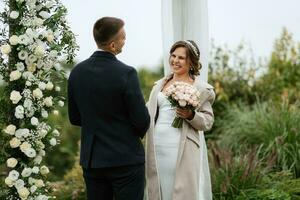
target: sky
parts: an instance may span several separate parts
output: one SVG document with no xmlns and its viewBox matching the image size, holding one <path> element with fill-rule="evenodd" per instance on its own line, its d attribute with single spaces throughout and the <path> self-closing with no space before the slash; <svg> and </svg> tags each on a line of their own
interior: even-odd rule
<svg viewBox="0 0 300 200">
<path fill-rule="evenodd" d="M 144 66 L 154 68 L 160 64 L 162 59 L 161 15 L 161 0 L 78 0 L 61 0 L 67 8 L 69 13 L 67 18 L 73 31 L 77 36 L 77 42 L 80 47 L 76 60 L 79 61 L 86 59 L 93 53 L 96 47 L 92 34 L 92 28 L 95 21 L 104 16 L 113 16 L 121 18 L 126 22 L 125 29 L 127 33 L 126 43 L 122 53 L 117 57 L 122 61 L 137 68 Z M 228 0 L 224 1 L 220 0 L 208 0 L 209 26 L 209 33 L 210 39 L 214 39 L 216 45 L 222 45 L 226 44 L 231 48 L 235 47 L 242 41 L 250 44 L 256 57 L 268 57 L 273 47 L 274 40 L 280 36 L 283 27 L 285 27 L 293 34 L 295 41 L 300 41 L 300 0 Z"/>
</svg>

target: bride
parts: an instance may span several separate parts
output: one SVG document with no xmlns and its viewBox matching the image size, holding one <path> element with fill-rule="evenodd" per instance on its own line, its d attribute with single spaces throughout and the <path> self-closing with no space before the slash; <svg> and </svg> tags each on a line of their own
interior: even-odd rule
<svg viewBox="0 0 300 200">
<path fill-rule="evenodd" d="M 171 47 L 170 52 L 169 63 L 171 67 L 172 74 L 156 82 L 149 97 L 148 107 L 151 118 L 151 123 L 147 134 L 146 143 L 146 191 L 145 195 L 147 200 L 212 200 L 210 176 L 207 155 L 207 151 L 203 131 L 209 130 L 212 126 L 214 118 L 212 106 L 215 96 L 212 86 L 200 80 L 198 75 L 202 65 L 199 62 L 200 52 L 195 42 L 190 40 L 185 41 L 178 41 Z M 195 86 L 201 94 L 201 104 L 195 111 L 176 108 L 172 108 L 165 94 L 166 88 L 177 81 L 181 81 Z M 176 115 L 184 119 L 182 128 L 173 128 L 171 125 L 173 120 Z"/>
</svg>

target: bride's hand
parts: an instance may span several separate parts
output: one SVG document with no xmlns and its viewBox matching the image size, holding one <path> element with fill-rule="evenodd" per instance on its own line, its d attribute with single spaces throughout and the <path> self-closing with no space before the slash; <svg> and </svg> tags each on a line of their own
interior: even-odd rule
<svg viewBox="0 0 300 200">
<path fill-rule="evenodd" d="M 188 109 L 177 108 L 176 111 L 176 115 L 181 118 L 191 120 L 194 118 L 194 114 L 195 114 L 192 110 Z"/>
</svg>

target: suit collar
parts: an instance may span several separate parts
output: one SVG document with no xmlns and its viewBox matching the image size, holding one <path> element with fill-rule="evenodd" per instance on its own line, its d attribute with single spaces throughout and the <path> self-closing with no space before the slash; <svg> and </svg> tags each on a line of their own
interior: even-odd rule
<svg viewBox="0 0 300 200">
<path fill-rule="evenodd" d="M 91 56 L 92 57 L 102 57 L 114 59 L 116 60 L 117 59 L 115 55 L 109 52 L 105 51 L 100 51 L 98 50 L 94 52 Z"/>
</svg>

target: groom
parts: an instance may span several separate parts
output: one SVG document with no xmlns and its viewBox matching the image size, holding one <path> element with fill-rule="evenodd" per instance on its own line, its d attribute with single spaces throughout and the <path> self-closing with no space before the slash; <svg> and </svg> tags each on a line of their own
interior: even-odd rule
<svg viewBox="0 0 300 200">
<path fill-rule="evenodd" d="M 94 39 L 98 48 L 88 59 L 78 64 L 71 72 L 68 83 L 69 117 L 71 124 L 81 126 L 81 142 L 80 163 L 83 169 L 83 174 L 86 184 L 88 200 L 143 200 L 145 163 L 143 146 L 140 139 L 144 137 L 145 133 L 149 126 L 150 120 L 141 91 L 136 70 L 132 67 L 120 62 L 115 56 L 121 52 L 125 42 L 126 37 L 124 27 L 124 22 L 120 19 L 112 17 L 105 17 L 98 20 L 94 25 L 93 31 Z"/>
</svg>

